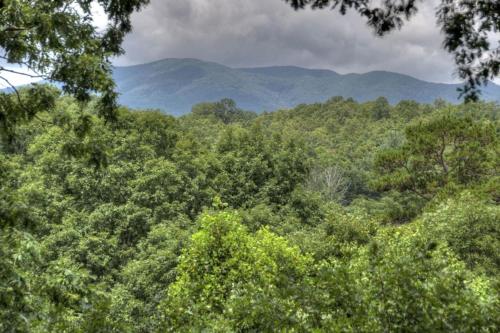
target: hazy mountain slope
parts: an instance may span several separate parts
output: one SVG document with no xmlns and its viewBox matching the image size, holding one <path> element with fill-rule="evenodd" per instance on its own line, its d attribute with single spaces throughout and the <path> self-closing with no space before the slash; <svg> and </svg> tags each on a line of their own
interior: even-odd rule
<svg viewBox="0 0 500 333">
<path fill-rule="evenodd" d="M 352 74 L 342 75 L 329 70 L 315 70 L 289 66 L 264 67 L 260 68 L 232 68 L 215 63 L 191 59 L 166 59 L 157 62 L 127 67 L 115 67 L 114 77 L 117 84 L 121 103 L 134 108 L 157 108 L 169 113 L 177 115 L 189 112 L 194 104 L 206 101 L 215 101 L 224 98 L 233 98 L 241 108 L 258 112 L 275 110 L 281 108 L 289 108 L 302 103 L 322 102 L 333 96 L 351 97 L 359 101 L 371 100 L 384 95 L 392 104 L 407 99 L 428 103 L 438 98 L 442 98 L 453 103 L 458 102 L 458 85 L 430 83 L 405 75 L 381 71 L 370 72 L 365 74 Z M 500 101 L 500 86 L 491 84 L 483 90 L 483 99 L 488 100 Z"/>
<path fill-rule="evenodd" d="M 375 71 L 364 74 L 351 74 L 343 75 L 327 70 L 313 70 L 295 67 L 267 67 L 263 68 L 248 68 L 239 70 L 275 79 L 292 80 L 296 83 L 294 89 L 290 90 L 291 97 L 303 102 L 302 98 L 307 98 L 306 93 L 327 98 L 334 96 L 352 97 L 359 101 L 372 100 L 383 95 L 393 104 L 405 99 L 411 99 L 421 102 L 432 102 L 437 98 L 442 98 L 454 103 L 459 101 L 457 90 L 461 85 L 434 83 L 419 80 L 407 75 L 383 71 Z M 491 84 L 483 89 L 483 99 L 492 100 L 500 101 L 500 86 Z"/>
<path fill-rule="evenodd" d="M 301 103 L 310 103 L 323 101 L 333 96 L 351 97 L 359 101 L 371 100 L 384 95 L 392 104 L 408 98 L 421 102 L 431 102 L 438 98 L 442 98 L 451 102 L 458 102 L 457 85 L 430 83 L 401 74 L 379 71 L 362 74 L 351 74 L 343 75 L 327 70 L 314 70 L 288 66 L 255 68 L 230 68 L 219 64 L 192 59 L 166 59 L 157 62 L 135 66 L 115 68 L 114 76 L 121 94 L 121 103 L 136 108 L 158 108 L 173 114 L 182 114 L 190 111 L 192 105 L 205 101 L 214 101 L 226 97 L 234 99 L 241 108 L 256 111 L 272 110 L 291 107 Z M 483 92 L 483 99 L 500 101 L 500 87 L 491 83 Z"/>
<path fill-rule="evenodd" d="M 218 100 L 225 97 L 229 97 L 235 99 L 241 107 L 253 110 L 275 109 L 276 103 L 276 93 L 269 89 L 269 85 L 275 80 L 278 85 L 284 80 L 266 79 L 259 79 L 258 75 L 247 73 L 217 64 L 190 59 L 168 59 L 154 63 L 129 67 L 115 68 L 114 76 L 121 94 L 121 103 L 133 107 L 150 108 L 160 108 L 170 113 L 179 114 L 189 112 L 192 105 L 200 102 Z"/>
</svg>

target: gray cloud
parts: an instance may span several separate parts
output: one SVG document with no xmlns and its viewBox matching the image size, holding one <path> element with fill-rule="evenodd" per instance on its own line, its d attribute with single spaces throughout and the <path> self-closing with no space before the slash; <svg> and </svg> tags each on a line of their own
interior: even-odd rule
<svg viewBox="0 0 500 333">
<path fill-rule="evenodd" d="M 435 0 L 427 0 L 422 2 L 419 14 L 400 31 L 396 31 L 383 38 L 377 38 L 360 17 L 353 13 L 343 16 L 330 10 L 316 11 L 310 10 L 295 12 L 281 0 L 152 0 L 148 7 L 133 17 L 134 32 L 126 38 L 124 45 L 126 54 L 115 61 L 117 65 L 137 64 L 169 57 L 183 58 L 188 57 L 218 62 L 233 67 L 281 65 L 294 65 L 312 68 L 329 68 L 341 73 L 354 72 L 365 72 L 373 70 L 389 70 L 407 74 L 430 81 L 449 82 L 455 81 L 452 58 L 441 48 L 442 37 L 437 26 L 434 14 Z"/>
</svg>

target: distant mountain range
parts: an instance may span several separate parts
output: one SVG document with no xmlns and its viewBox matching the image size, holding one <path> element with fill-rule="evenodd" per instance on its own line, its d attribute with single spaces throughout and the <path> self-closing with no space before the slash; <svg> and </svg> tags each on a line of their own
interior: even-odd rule
<svg viewBox="0 0 500 333">
<path fill-rule="evenodd" d="M 375 99 L 380 96 L 385 96 L 392 104 L 404 100 L 413 100 L 425 103 L 430 103 L 439 98 L 455 103 L 459 102 L 457 89 L 461 85 L 434 83 L 419 80 L 409 76 L 385 71 L 376 71 L 363 74 L 350 74 L 342 75 L 330 70 L 307 69 L 298 67 L 285 66 L 254 68 L 231 68 L 220 64 L 193 59 L 166 59 L 151 63 L 126 67 L 114 67 L 114 77 L 117 84 L 121 103 L 133 108 L 156 108 L 168 113 L 178 115 L 188 113 L 193 105 L 200 102 L 219 100 L 223 98 L 233 98 L 242 109 L 260 112 L 292 107 L 302 103 L 322 102 L 333 96 L 351 97 L 360 102 Z M 491 83 L 482 91 L 482 98 L 491 101 L 500 101 L 500 86 Z"/>
<path fill-rule="evenodd" d="M 165 59 L 156 62 L 126 67 L 115 67 L 113 75 L 120 95 L 120 103 L 131 108 L 146 109 L 159 109 L 168 114 L 179 115 L 189 113 L 193 105 L 202 102 L 218 101 L 223 98 L 232 98 L 243 109 L 257 112 L 272 111 L 283 108 L 290 108 L 302 103 L 322 102 L 335 96 L 351 97 L 360 102 L 372 100 L 384 95 L 392 105 L 402 100 L 413 100 L 423 103 L 430 103 L 440 98 L 452 103 L 458 103 L 460 84 L 448 84 L 427 82 L 407 75 L 384 71 L 375 71 L 362 74 L 339 74 L 330 70 L 312 69 L 290 66 L 281 66 L 250 68 L 231 68 L 220 64 L 193 59 Z M 488 86 L 482 88 L 482 100 L 500 102 L 500 86 L 490 82 Z M 12 89 L 0 89 L 7 92 Z"/>
</svg>

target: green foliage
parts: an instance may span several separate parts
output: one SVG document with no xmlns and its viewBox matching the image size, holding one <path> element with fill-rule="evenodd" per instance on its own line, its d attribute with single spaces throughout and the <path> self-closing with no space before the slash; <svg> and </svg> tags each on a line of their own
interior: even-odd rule
<svg viewBox="0 0 500 333">
<path fill-rule="evenodd" d="M 389 117 L 390 107 L 389 103 L 386 98 L 383 97 L 379 97 L 374 103 L 372 110 L 372 117 L 376 120 L 378 120 Z"/>
<path fill-rule="evenodd" d="M 436 115 L 427 120 L 420 121 L 406 128 L 406 142 L 400 147 L 382 151 L 376 158 L 375 166 L 381 176 L 375 185 L 381 190 L 396 189 L 401 192 L 409 191 L 427 200 L 435 196 L 437 192 L 450 185 L 466 185 L 480 181 L 497 172 L 498 154 L 498 142 L 497 135 L 494 125 L 489 121 L 476 121 L 471 118 L 458 115 L 449 111 Z"/>
<path fill-rule="evenodd" d="M 166 225 L 162 224 L 154 227 L 150 232 L 137 246 L 137 254 L 123 269 L 120 280 L 114 287 L 111 294 L 113 302 L 110 313 L 116 324 L 124 324 L 133 332 L 151 332 L 159 329 L 161 312 L 157 307 L 166 294 L 168 286 L 174 282 L 177 276 L 177 269 L 178 259 L 184 246 L 188 241 L 191 234 L 189 229 L 182 225 L 178 226 L 171 224 Z M 154 320 L 145 320 L 145 318 L 154 318 Z"/>
<path fill-rule="evenodd" d="M 238 127 L 230 127 L 222 133 L 216 147 L 219 155 L 220 172 L 215 179 L 216 184 L 221 188 L 220 192 L 222 200 L 235 208 L 253 206 L 257 200 L 273 204 L 286 204 L 296 187 L 300 185 L 308 172 L 309 161 L 307 148 L 302 141 L 292 138 L 285 138 L 279 134 L 269 138 L 258 123 L 248 130 Z"/>
<path fill-rule="evenodd" d="M 22 65 L 35 72 L 27 76 L 62 82 L 64 91 L 73 95 L 80 101 L 89 101 L 91 92 L 102 92 L 100 113 L 111 119 L 116 105 L 116 94 L 113 90 L 114 83 L 110 76 L 111 68 L 109 57 L 122 53 L 121 44 L 125 36 L 131 29 L 130 15 L 149 2 L 148 0 L 119 1 L 113 0 L 92 1 L 88 0 L 67 1 L 23 0 L 3 0 L 0 5 L 0 47 L 2 51 L 1 58 L 12 64 Z M 100 5 L 110 20 L 107 28 L 100 32 L 92 21 L 92 7 L 96 4 Z M 16 90 L 2 74 L 13 70 L 0 67 L 0 78 Z M 29 101 L 19 100 L 18 107 L 29 105 Z M 33 90 L 38 91 L 38 87 L 34 85 Z"/>
<path fill-rule="evenodd" d="M 37 113 L 51 110 L 54 106 L 59 93 L 55 88 L 45 85 L 40 85 L 30 88 L 26 88 L 14 94 L 10 94 L 0 93 L 0 146 L 3 150 L 18 151 L 22 151 L 22 147 L 16 134 L 16 130 L 19 130 L 18 125 L 34 119 Z"/>
<path fill-rule="evenodd" d="M 193 106 L 192 111 L 192 115 L 212 117 L 221 121 L 225 124 L 236 122 L 248 121 L 256 117 L 256 114 L 252 112 L 242 110 L 237 107 L 235 101 L 228 99 L 222 99 L 221 101 L 213 103 L 201 103 Z"/>
<path fill-rule="evenodd" d="M 297 228 L 289 233 L 288 237 L 301 247 L 304 252 L 311 253 L 317 261 L 328 260 L 334 258 L 346 258 L 351 256 L 354 250 L 361 246 L 367 245 L 378 232 L 380 225 L 369 215 L 359 211 L 353 212 L 346 211 L 343 207 L 335 205 L 330 205 L 322 221 L 316 226 L 312 228 Z"/>
<path fill-rule="evenodd" d="M 224 212 L 214 215 L 205 215 L 200 218 L 201 229 L 192 236 L 191 244 L 180 258 L 178 280 L 170 286 L 168 294 L 162 305 L 165 309 L 165 329 L 172 331 L 193 331 L 202 330 L 221 331 L 250 330 L 265 331 L 292 328 L 301 315 L 301 310 L 293 295 L 297 293 L 311 263 L 311 259 L 300 254 L 297 248 L 290 247 L 284 239 L 276 236 L 264 228 L 252 236 L 241 224 L 239 216 L 230 212 Z"/>
<path fill-rule="evenodd" d="M 38 248 L 36 243 L 29 234 L 17 232 L 8 228 L 2 228 L 0 236 L 0 329 L 5 332 L 9 330 L 13 327 L 15 331 L 27 331 L 29 324 L 29 318 L 36 314 L 30 303 L 30 294 L 25 291 L 32 288 L 29 272 L 32 267 L 34 262 L 39 259 Z"/>
<path fill-rule="evenodd" d="M 474 279 L 446 248 L 422 238 L 418 233 L 405 233 L 405 231 L 389 230 L 381 233 L 349 263 L 349 272 L 354 283 L 354 291 L 362 301 L 349 310 L 354 314 L 352 321 L 359 330 L 420 332 L 425 331 L 444 332 L 464 330 L 468 331 L 480 328 L 486 331 L 493 331 L 498 324 L 495 314 L 499 304 L 499 299 L 487 282 L 479 278 Z"/>
<path fill-rule="evenodd" d="M 0 148 L 0 306 L 1 332 L 96 332 L 229 331 L 343 331 L 350 332 L 417 331 L 498 331 L 498 289 L 498 154 L 498 106 L 484 103 L 452 106 L 437 102 L 435 106 L 405 102 L 392 107 L 381 100 L 363 103 L 341 98 L 248 118 L 236 116 L 225 122 L 212 114 L 192 114 L 178 119 L 155 112 L 133 112 L 121 107 L 113 124 L 99 117 L 95 102 L 83 105 L 70 96 L 58 97 L 48 89 L 50 104 L 33 118 L 15 124 L 15 140 Z M 395 164 L 387 163 L 392 173 L 380 174 L 380 163 L 389 151 L 407 157 L 409 179 L 423 179 L 424 199 L 400 186 L 371 187 L 375 182 L 397 180 Z M 443 153 L 448 175 L 435 155 L 444 136 L 447 147 Z"/>
<path fill-rule="evenodd" d="M 445 241 L 466 264 L 471 269 L 484 272 L 498 278 L 500 271 L 500 224 L 500 207 L 467 191 L 441 203 L 435 210 L 423 214 L 421 223 L 429 235 Z"/>
</svg>

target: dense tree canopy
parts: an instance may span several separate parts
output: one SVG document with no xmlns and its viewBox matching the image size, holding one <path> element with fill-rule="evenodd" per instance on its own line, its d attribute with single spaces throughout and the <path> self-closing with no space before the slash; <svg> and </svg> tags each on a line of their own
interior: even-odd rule
<svg viewBox="0 0 500 333">
<path fill-rule="evenodd" d="M 499 254 L 499 106 L 491 103 L 471 103 L 455 106 L 440 101 L 428 106 L 406 100 L 392 107 L 383 97 L 366 104 L 338 97 L 319 103 L 259 115 L 239 109 L 231 99 L 196 105 L 191 114 L 176 118 L 153 111 L 137 111 L 115 106 L 107 57 L 119 53 L 123 34 L 130 31 L 130 14 L 148 1 L 40 1 L 0 0 L 0 45 L 9 63 L 23 63 L 49 79 L 63 81 L 65 94 L 51 86 L 42 84 L 0 93 L 0 332 L 125 332 L 204 331 L 235 332 L 255 331 L 328 332 L 498 332 L 500 303 Z M 105 32 L 98 32 L 91 22 L 90 9 L 93 2 L 101 4 L 111 20 Z M 324 1 L 293 2 L 294 6 L 339 4 L 342 12 L 351 7 L 360 11 L 372 1 Z M 384 1 L 388 14 L 407 15 L 404 7 L 390 7 L 398 2 Z M 114 122 L 102 116 L 104 110 L 113 110 Z M 372 17 L 374 26 L 382 13 L 375 10 Z"/>
<path fill-rule="evenodd" d="M 1 186 L 0 197 L 0 330 L 7 332 L 78 332 L 249 331 L 402 331 L 415 332 L 498 331 L 499 287 L 498 222 L 498 105 L 481 103 L 453 106 L 438 101 L 434 106 L 405 101 L 393 107 L 382 99 L 360 104 L 351 99 L 333 98 L 329 101 L 261 115 L 243 112 L 227 101 L 197 105 L 190 114 L 178 119 L 151 111 L 131 111 L 120 107 L 115 121 L 107 125 L 92 102 L 82 109 L 76 98 L 54 94 L 50 104 L 37 112 L 40 120 L 15 124 L 15 140 L 2 136 L 0 159 Z M 81 125 L 81 114 L 87 117 L 90 134 L 82 138 L 68 128 Z M 422 197 L 410 189 L 413 181 L 426 196 Z M 83 149 L 87 153 L 67 156 L 69 149 Z"/>
<path fill-rule="evenodd" d="M 500 40 L 492 40 L 491 34 L 496 39 L 500 30 L 500 2 L 493 0 L 476 1 L 464 0 L 440 0 L 436 12 L 437 20 L 444 35 L 443 47 L 453 55 L 456 64 L 458 76 L 466 82 L 461 92 L 467 101 L 478 100 L 480 93 L 479 86 L 500 75 Z M 284 0 L 295 9 L 302 9 L 309 7 L 316 9 L 330 8 L 337 9 L 343 14 L 350 10 L 354 10 L 367 20 L 368 25 L 373 28 L 376 33 L 381 36 L 395 29 L 401 28 L 406 20 L 408 20 L 417 13 L 420 0 L 388 0 L 384 1 L 364 0 Z"/>
</svg>

